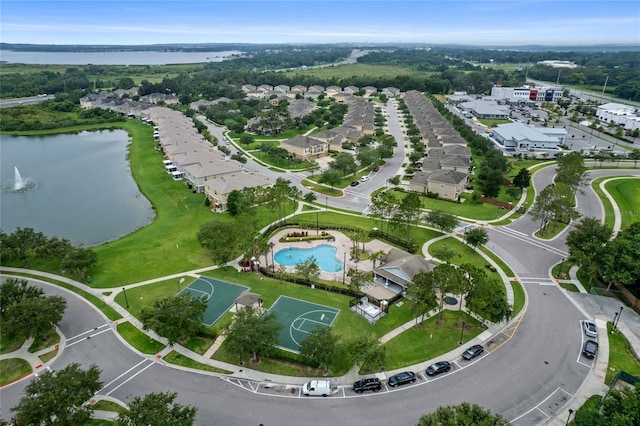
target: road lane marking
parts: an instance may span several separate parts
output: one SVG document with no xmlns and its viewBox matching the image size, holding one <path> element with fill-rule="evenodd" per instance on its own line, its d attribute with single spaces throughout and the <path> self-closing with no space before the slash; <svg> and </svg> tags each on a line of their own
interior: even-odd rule
<svg viewBox="0 0 640 426">
<path fill-rule="evenodd" d="M 97 336 L 106 332 L 110 332 L 112 330 L 110 329 L 106 329 L 101 331 L 90 335 L 85 338 L 80 340 L 76 340 L 76 341 L 65 345 L 66 347 L 70 347 L 78 343 L 80 343 L 90 339 L 93 337 Z"/>
<path fill-rule="evenodd" d="M 106 396 L 108 396 L 130 381 L 149 368 L 155 364 L 151 361 L 150 364 L 141 370 L 137 372 L 128 378 L 106 394 Z"/>
<path fill-rule="evenodd" d="M 111 381 L 102 387 L 102 388 L 99 392 L 103 390 L 133 370 L 145 362 L 150 361 L 147 359 L 142 359 L 142 361 L 141 361 L 121 374 Z"/>
<path fill-rule="evenodd" d="M 92 332 L 99 329 L 106 327 L 110 325 L 109 323 L 106 323 L 99 326 L 89 330 L 85 331 L 74 336 L 68 338 L 67 341 L 73 340 L 80 337 L 84 335 Z"/>
</svg>

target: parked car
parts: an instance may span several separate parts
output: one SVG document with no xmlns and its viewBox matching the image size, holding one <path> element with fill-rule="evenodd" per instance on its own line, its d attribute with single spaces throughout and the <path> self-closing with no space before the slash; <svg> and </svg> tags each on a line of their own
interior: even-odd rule
<svg viewBox="0 0 640 426">
<path fill-rule="evenodd" d="M 369 176 L 367 175 L 363 176 L 362 176 L 360 180 L 361 182 L 365 182 L 369 180 Z"/>
<path fill-rule="evenodd" d="M 412 383 L 416 381 L 416 374 L 412 372 L 406 371 L 407 372 L 402 372 L 395 375 L 389 377 L 388 382 L 389 386 L 393 387 L 409 383 Z"/>
<path fill-rule="evenodd" d="M 359 185 L 360 182 L 358 181 L 352 181 L 350 184 L 350 186 L 354 187 Z"/>
<path fill-rule="evenodd" d="M 380 168 L 379 166 L 375 166 L 373 169 L 373 172 L 377 172 L 381 169 Z"/>
<path fill-rule="evenodd" d="M 356 381 L 353 385 L 353 390 L 358 393 L 362 393 L 365 391 L 371 391 L 376 392 L 382 389 L 382 385 L 381 381 L 377 378 L 367 378 Z"/>
<path fill-rule="evenodd" d="M 442 373 L 450 371 L 451 367 L 450 363 L 446 361 L 441 361 L 433 364 L 426 368 L 426 374 L 429 376 L 435 376 Z"/>
<path fill-rule="evenodd" d="M 330 380 L 312 380 L 304 384 L 302 388 L 302 392 L 304 395 L 315 396 L 319 396 L 326 397 L 332 393 Z"/>
<path fill-rule="evenodd" d="M 597 338 L 597 328 L 594 322 L 585 320 L 584 322 L 583 320 L 583 326 L 584 332 L 587 336 L 595 338 Z"/>
<path fill-rule="evenodd" d="M 483 349 L 482 345 L 477 344 L 470 347 L 466 350 L 463 353 L 462 357 L 466 360 L 470 360 L 480 355 L 484 352 L 484 347 Z"/>
<path fill-rule="evenodd" d="M 586 358 L 593 359 L 597 355 L 598 345 L 599 344 L 592 340 L 587 340 L 584 344 L 583 348 L 582 353 Z"/>
</svg>

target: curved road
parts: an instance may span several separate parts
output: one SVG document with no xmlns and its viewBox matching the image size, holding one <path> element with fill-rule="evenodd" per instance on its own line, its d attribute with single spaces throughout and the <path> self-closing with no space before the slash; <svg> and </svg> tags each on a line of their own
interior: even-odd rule
<svg viewBox="0 0 640 426">
<path fill-rule="evenodd" d="M 57 287 L 41 283 L 48 293 L 61 294 L 70 302 L 60 328 L 67 338 L 66 347 L 50 367 L 56 370 L 74 361 L 86 366 L 95 362 L 101 369 L 105 387 L 100 393 L 128 402 L 134 397 L 153 391 L 177 391 L 181 402 L 198 406 L 197 423 L 205 425 L 308 425 L 343 424 L 356 425 L 383 424 L 415 424 L 421 415 L 434 410 L 439 406 L 467 401 L 479 404 L 503 415 L 517 425 L 534 425 L 542 423 L 559 411 L 576 392 L 591 368 L 592 363 L 579 356 L 583 337 L 579 321 L 585 317 L 569 300 L 549 277 L 549 269 L 567 255 L 563 235 L 552 241 L 540 241 L 530 235 L 537 228 L 528 215 L 501 229 L 489 227 L 490 239 L 489 247 L 510 265 L 523 284 L 528 295 L 528 306 L 522 321 L 511 326 L 519 329 L 504 346 L 497 345 L 500 337 L 486 343 L 487 356 L 428 383 L 422 379 L 415 385 L 388 392 L 353 398 L 306 398 L 267 396 L 250 392 L 216 376 L 184 371 L 135 353 L 122 343 L 102 315 L 75 295 Z M 578 207 L 586 215 L 602 217 L 602 206 L 591 189 L 587 188 L 583 194 L 578 194 Z M 0 407 L 5 414 L 18 400 L 29 378 L 2 389 Z M 550 166 L 534 175 L 535 187 L 540 189 L 552 180 L 554 168 Z M 590 173 L 593 178 L 606 175 L 619 175 L 620 171 L 597 170 Z M 628 170 L 624 174 L 636 174 L 640 171 Z M 464 364 L 457 358 L 454 365 Z"/>
</svg>

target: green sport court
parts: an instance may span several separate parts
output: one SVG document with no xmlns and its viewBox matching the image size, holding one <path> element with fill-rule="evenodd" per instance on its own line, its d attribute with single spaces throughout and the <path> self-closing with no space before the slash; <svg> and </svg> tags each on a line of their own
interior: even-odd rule
<svg viewBox="0 0 640 426">
<path fill-rule="evenodd" d="M 330 327 L 341 310 L 334 308 L 285 296 L 279 296 L 275 303 L 271 306 L 268 312 L 275 312 L 277 322 L 283 325 L 279 338 L 280 347 L 285 350 L 295 352 L 299 352 L 300 343 L 305 340 L 308 334 L 318 327 Z"/>
<path fill-rule="evenodd" d="M 206 277 L 199 277 L 177 294 L 189 293 L 194 298 L 204 298 L 207 303 L 207 307 L 203 317 L 203 324 L 211 326 L 217 322 L 233 305 L 235 300 L 240 294 L 250 288 Z"/>
</svg>

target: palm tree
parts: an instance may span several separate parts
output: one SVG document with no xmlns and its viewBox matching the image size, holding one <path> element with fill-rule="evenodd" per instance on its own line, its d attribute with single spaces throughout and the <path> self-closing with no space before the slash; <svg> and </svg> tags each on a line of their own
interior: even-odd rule
<svg viewBox="0 0 640 426">
<path fill-rule="evenodd" d="M 380 251 L 373 252 L 370 256 L 370 258 L 373 262 L 373 268 L 377 267 L 376 266 L 376 261 L 377 261 L 385 257 L 386 255 L 386 253 L 382 250 L 378 250 Z"/>
</svg>

